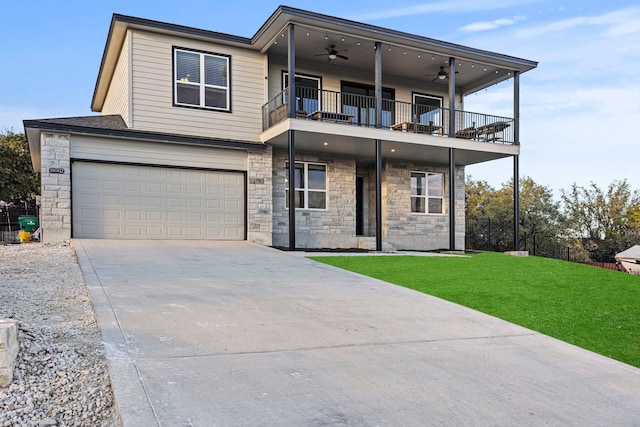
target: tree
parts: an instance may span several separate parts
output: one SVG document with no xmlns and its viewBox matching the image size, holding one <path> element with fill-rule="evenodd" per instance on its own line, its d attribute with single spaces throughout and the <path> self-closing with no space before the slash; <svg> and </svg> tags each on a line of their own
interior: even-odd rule
<svg viewBox="0 0 640 427">
<path fill-rule="evenodd" d="M 492 197 L 496 190 L 485 181 L 474 181 L 470 175 L 465 182 L 465 208 L 467 228 L 467 246 L 471 248 L 484 249 L 490 249 L 491 243 L 491 236 L 489 222 L 490 221 L 487 215 L 487 210 L 490 206 Z"/>
<path fill-rule="evenodd" d="M 483 181 L 475 181 L 469 176 L 466 183 L 467 221 L 475 230 L 471 230 L 471 235 L 468 240 L 473 247 L 491 249 L 500 251 L 513 249 L 513 180 L 506 183 L 499 189 L 495 190 Z M 551 188 L 536 184 L 531 177 L 525 177 L 520 180 L 520 229 L 522 240 L 527 244 L 539 246 L 557 246 L 560 218 L 559 203 L 553 200 L 553 194 Z M 487 246 L 483 246 L 482 242 L 487 242 Z"/>
<path fill-rule="evenodd" d="M 28 144 L 24 134 L 17 134 L 7 130 L 5 133 L 0 133 L 0 200 L 10 203 L 18 204 L 27 201 L 32 201 L 40 190 L 40 179 L 38 174 L 34 173 L 30 157 Z"/>
<path fill-rule="evenodd" d="M 597 261 L 613 261 L 615 254 L 635 244 L 640 244 L 640 194 L 637 190 L 632 191 L 626 180 L 620 181 L 615 180 L 604 192 L 593 182 L 587 187 L 581 187 L 574 183 L 569 192 L 561 192 L 566 216 L 566 229 L 569 237 L 575 239 L 584 250 L 588 251 L 592 260 Z"/>
</svg>

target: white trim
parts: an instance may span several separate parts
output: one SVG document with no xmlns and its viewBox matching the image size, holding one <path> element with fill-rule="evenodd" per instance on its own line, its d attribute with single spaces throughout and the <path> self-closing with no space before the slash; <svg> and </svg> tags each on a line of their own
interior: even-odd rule
<svg viewBox="0 0 640 427">
<path fill-rule="evenodd" d="M 134 47 L 133 38 L 133 31 L 127 28 L 128 48 L 128 78 L 129 82 L 128 89 L 129 93 L 128 94 L 128 124 L 130 128 L 135 128 L 134 117 L 133 87 L 134 83 L 133 74 L 133 51 Z"/>
<path fill-rule="evenodd" d="M 318 103 L 316 110 L 322 110 L 321 100 L 321 96 L 320 96 L 322 88 L 322 78 L 308 75 L 295 73 L 295 78 L 302 78 L 317 81 L 317 87 L 314 89 L 317 89 L 317 98 L 315 98 Z M 288 80 L 288 71 L 282 71 L 282 78 L 281 87 L 283 91 L 287 88 Z M 311 113 L 313 111 L 307 111 L 307 113 Z"/>
<path fill-rule="evenodd" d="M 441 172 L 410 171 L 410 213 L 414 215 L 433 215 L 431 216 L 445 215 L 444 203 L 445 201 L 445 191 L 444 187 L 445 183 L 445 174 Z M 426 191 L 424 195 L 413 195 L 412 176 L 414 174 L 420 174 L 424 175 L 425 183 L 425 189 Z M 439 175 L 441 178 L 440 182 L 441 184 L 441 192 L 442 196 L 430 196 L 429 193 L 428 177 L 431 175 Z M 441 212 L 428 212 L 428 205 L 429 199 L 441 199 Z M 414 198 L 419 198 L 423 199 L 424 212 L 417 212 L 412 210 L 411 201 Z"/>
<path fill-rule="evenodd" d="M 443 98 L 435 95 L 430 95 L 419 93 L 414 92 L 413 94 L 412 92 L 412 103 L 416 104 L 416 97 L 420 97 L 424 98 L 433 99 L 439 101 L 440 107 L 441 108 L 443 108 Z"/>
<path fill-rule="evenodd" d="M 295 77 L 298 77 L 307 79 L 312 80 L 316 80 L 318 83 L 317 89 L 321 90 L 322 79 L 320 77 L 310 76 L 308 75 L 295 73 Z M 283 79 L 281 87 L 283 91 L 286 87 L 286 83 L 288 83 L 288 73 L 289 72 L 285 71 L 282 73 Z"/>
</svg>

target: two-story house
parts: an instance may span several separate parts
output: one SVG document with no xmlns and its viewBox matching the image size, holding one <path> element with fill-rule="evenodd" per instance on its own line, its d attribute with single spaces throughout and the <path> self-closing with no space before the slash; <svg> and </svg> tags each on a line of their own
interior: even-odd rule
<svg viewBox="0 0 640 427">
<path fill-rule="evenodd" d="M 251 39 L 122 15 L 113 16 L 90 108 L 101 115 L 24 121 L 34 166 L 42 175 L 41 223 L 44 242 L 72 238 L 149 239 L 233 239 L 291 248 L 464 249 L 464 166 L 506 157 L 514 158 L 514 177 L 517 181 L 519 147 L 519 75 L 536 67 L 536 62 L 289 7 L 279 7 Z M 465 96 L 506 80 L 513 80 L 513 117 L 498 117 L 486 112 L 465 111 Z"/>
</svg>

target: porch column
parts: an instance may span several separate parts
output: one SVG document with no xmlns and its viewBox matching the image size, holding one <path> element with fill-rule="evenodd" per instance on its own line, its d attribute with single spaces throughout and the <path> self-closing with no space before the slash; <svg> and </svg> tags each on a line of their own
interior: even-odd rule
<svg viewBox="0 0 640 427">
<path fill-rule="evenodd" d="M 376 251 L 382 252 L 382 142 L 379 138 L 375 140 L 376 147 L 375 151 L 376 159 Z M 382 124 L 382 53 L 381 42 L 375 42 L 375 88 L 376 110 L 376 128 L 381 128 Z"/>
<path fill-rule="evenodd" d="M 520 239 L 519 232 L 520 228 L 519 197 L 519 155 L 514 155 L 514 180 L 513 178 L 514 191 L 514 250 L 520 250 Z M 514 143 L 518 146 L 520 145 L 519 136 L 519 124 L 520 120 L 519 113 L 519 79 L 520 71 L 514 71 L 514 131 Z"/>
<path fill-rule="evenodd" d="M 449 220 L 449 250 L 456 251 L 455 242 L 455 187 L 456 183 L 455 176 L 455 149 L 451 147 L 449 150 Z M 456 131 L 455 102 L 455 58 L 451 57 L 449 59 L 449 137 L 455 137 Z"/>
<path fill-rule="evenodd" d="M 288 28 L 288 84 L 289 94 L 288 101 L 289 99 L 288 118 L 295 118 L 297 105 L 296 98 L 295 75 L 295 28 L 294 24 L 290 24 Z"/>
<path fill-rule="evenodd" d="M 289 238 L 289 250 L 295 250 L 296 246 L 295 237 L 295 228 L 296 221 L 295 210 L 295 130 L 288 130 L 288 145 L 289 173 L 288 188 L 289 192 L 288 196 L 289 206 L 288 230 Z M 290 24 L 288 28 L 288 71 L 289 107 L 288 116 L 294 119 L 296 112 L 296 107 L 295 96 L 296 92 L 295 85 L 295 48 L 294 25 Z"/>
</svg>

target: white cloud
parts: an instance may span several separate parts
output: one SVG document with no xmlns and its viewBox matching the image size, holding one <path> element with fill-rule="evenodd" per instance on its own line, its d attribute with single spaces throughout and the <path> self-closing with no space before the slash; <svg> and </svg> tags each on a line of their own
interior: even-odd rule
<svg viewBox="0 0 640 427">
<path fill-rule="evenodd" d="M 607 31 L 607 36 L 622 36 L 631 34 L 636 33 L 640 33 L 640 18 L 631 20 L 624 22 L 620 24 L 614 25 Z"/>
<path fill-rule="evenodd" d="M 469 13 L 473 12 L 495 10 L 505 8 L 515 7 L 541 1 L 539 0 L 496 0 L 484 2 L 476 0 L 451 0 L 421 4 L 413 6 L 383 10 L 359 14 L 351 17 L 351 19 L 362 21 L 367 21 L 397 17 L 412 16 L 436 12 L 441 13 Z"/>
<path fill-rule="evenodd" d="M 526 19 L 524 16 L 517 16 L 512 18 L 497 19 L 492 21 L 485 21 L 473 23 L 464 26 L 459 28 L 460 31 L 469 33 L 474 32 L 484 31 L 491 30 L 506 26 L 512 25 L 519 21 Z"/>
<path fill-rule="evenodd" d="M 532 38 L 551 33 L 564 32 L 575 28 L 591 26 L 610 26 L 606 33 L 611 36 L 629 34 L 635 32 L 640 31 L 640 8 L 634 7 L 612 12 L 597 16 L 582 16 L 553 22 L 521 30 L 516 34 L 520 37 L 525 38 Z"/>
</svg>

